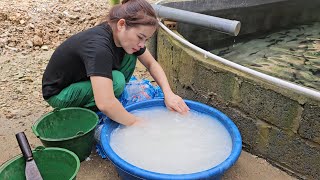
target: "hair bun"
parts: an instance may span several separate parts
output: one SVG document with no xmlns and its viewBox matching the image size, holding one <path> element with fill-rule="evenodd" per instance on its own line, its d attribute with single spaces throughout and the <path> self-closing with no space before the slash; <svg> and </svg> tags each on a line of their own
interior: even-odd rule
<svg viewBox="0 0 320 180">
<path fill-rule="evenodd" d="M 126 26 L 129 27 L 136 27 L 140 25 L 147 26 L 152 26 L 157 27 L 158 23 L 158 20 L 154 11 L 154 10 L 150 4 L 147 0 L 122 0 L 121 4 L 114 5 L 109 11 L 109 13 L 107 19 L 108 23 L 115 25 L 120 19 L 125 19 Z"/>
</svg>

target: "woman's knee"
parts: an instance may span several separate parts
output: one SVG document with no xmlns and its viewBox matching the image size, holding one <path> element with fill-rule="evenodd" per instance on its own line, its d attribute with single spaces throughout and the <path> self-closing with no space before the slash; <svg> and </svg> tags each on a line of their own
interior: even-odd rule
<svg viewBox="0 0 320 180">
<path fill-rule="evenodd" d="M 121 95 L 125 87 L 126 82 L 125 79 L 125 78 L 122 72 L 115 70 L 112 71 L 113 81 L 113 87 L 115 96 L 118 97 Z"/>
</svg>

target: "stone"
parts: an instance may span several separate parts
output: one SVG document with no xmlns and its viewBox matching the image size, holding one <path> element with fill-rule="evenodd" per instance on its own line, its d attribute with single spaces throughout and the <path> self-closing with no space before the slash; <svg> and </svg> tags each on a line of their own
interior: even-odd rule
<svg viewBox="0 0 320 180">
<path fill-rule="evenodd" d="M 1 12 L 0 15 L 0 21 L 4 21 L 7 20 L 7 14 Z"/>
<path fill-rule="evenodd" d="M 6 38 L 0 38 L 0 47 L 4 47 L 8 42 L 8 39 Z"/>
<path fill-rule="evenodd" d="M 302 48 L 307 48 L 309 46 L 305 45 L 300 45 L 297 47 Z"/>
<path fill-rule="evenodd" d="M 42 47 L 41 45 L 41 49 L 47 51 L 49 50 L 49 47 L 47 45 L 43 45 Z"/>
<path fill-rule="evenodd" d="M 18 49 L 13 47 L 7 46 L 5 46 L 6 48 L 12 51 L 18 51 Z"/>
<path fill-rule="evenodd" d="M 32 30 L 33 29 L 35 28 L 34 24 L 30 23 L 29 26 Z"/>
<path fill-rule="evenodd" d="M 29 40 L 27 40 L 27 43 L 28 47 L 33 47 L 33 42 Z"/>
<path fill-rule="evenodd" d="M 33 38 L 33 45 L 35 46 L 39 46 L 43 45 L 43 41 L 42 38 L 37 35 L 36 34 Z"/>
<path fill-rule="evenodd" d="M 80 12 L 82 10 L 78 7 L 76 7 L 72 10 L 75 12 Z"/>
</svg>

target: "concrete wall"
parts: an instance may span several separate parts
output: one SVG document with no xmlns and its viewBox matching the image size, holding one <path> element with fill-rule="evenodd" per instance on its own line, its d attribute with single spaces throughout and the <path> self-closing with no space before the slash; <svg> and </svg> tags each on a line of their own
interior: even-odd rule
<svg viewBox="0 0 320 180">
<path fill-rule="evenodd" d="M 249 152 L 263 157 L 278 166 L 289 171 L 302 178 L 316 179 L 320 179 L 320 101 L 314 100 L 302 94 L 298 94 L 269 83 L 263 81 L 247 74 L 233 69 L 211 59 L 206 58 L 201 54 L 192 50 L 178 42 L 167 34 L 163 29 L 158 30 L 157 51 L 158 60 L 164 69 L 167 75 L 173 90 L 184 98 L 202 102 L 218 109 L 230 117 L 238 127 L 242 135 L 244 147 Z"/>
</svg>

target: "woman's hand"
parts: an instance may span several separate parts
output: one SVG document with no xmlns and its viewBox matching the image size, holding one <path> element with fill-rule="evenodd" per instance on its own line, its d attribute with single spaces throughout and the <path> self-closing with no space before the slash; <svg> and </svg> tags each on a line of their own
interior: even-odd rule
<svg viewBox="0 0 320 180">
<path fill-rule="evenodd" d="M 167 108 L 172 111 L 176 111 L 182 114 L 187 113 L 190 109 L 186 104 L 181 97 L 177 95 L 172 92 L 173 93 L 165 94 L 165 103 Z"/>
<path fill-rule="evenodd" d="M 135 120 L 134 121 L 130 126 L 143 126 L 141 125 L 145 124 L 145 120 L 139 117 L 135 116 Z"/>
<path fill-rule="evenodd" d="M 161 88 L 164 93 L 165 97 L 165 103 L 167 108 L 172 111 L 176 111 L 183 114 L 184 113 L 188 112 L 190 110 L 181 97 L 173 93 L 170 87 L 166 76 L 162 68 L 159 64 L 152 56 L 150 52 L 149 52 L 147 48 L 146 50 L 143 54 L 138 57 L 141 63 L 147 68 L 151 75 L 157 83 Z"/>
</svg>

